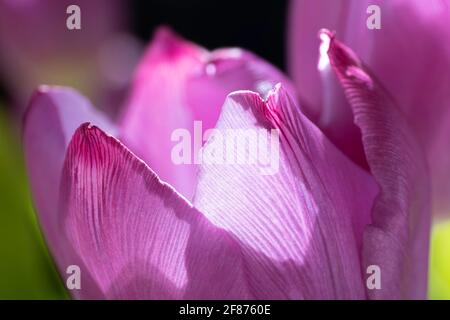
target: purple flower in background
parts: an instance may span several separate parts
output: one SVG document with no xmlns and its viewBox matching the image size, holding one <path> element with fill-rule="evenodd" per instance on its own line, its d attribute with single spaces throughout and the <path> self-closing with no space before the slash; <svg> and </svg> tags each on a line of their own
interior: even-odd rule
<svg viewBox="0 0 450 320">
<path fill-rule="evenodd" d="M 0 0 L 0 78 L 10 93 L 19 115 L 23 112 L 27 102 L 26 100 L 40 83 L 49 83 L 73 86 L 91 96 L 96 101 L 106 104 L 112 109 L 111 104 L 117 103 L 130 78 L 139 49 L 139 45 L 135 39 L 124 31 L 128 21 L 124 17 L 124 3 L 120 0 L 80 0 L 76 2 L 80 9 L 81 30 L 69 30 L 66 25 L 67 14 L 66 9 L 75 2 L 66 0 Z"/>
</svg>

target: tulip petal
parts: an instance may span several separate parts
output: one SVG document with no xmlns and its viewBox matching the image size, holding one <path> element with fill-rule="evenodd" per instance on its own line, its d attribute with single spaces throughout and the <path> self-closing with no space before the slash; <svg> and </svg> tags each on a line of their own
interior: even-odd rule
<svg viewBox="0 0 450 320">
<path fill-rule="evenodd" d="M 214 127 L 227 94 L 238 89 L 250 89 L 263 92 L 278 82 L 289 83 L 280 71 L 258 57 L 239 49 L 221 49 L 211 52 L 179 37 L 166 28 L 160 28 L 156 33 L 138 69 L 130 97 L 121 121 L 121 139 L 135 153 L 154 169 L 163 180 L 168 182 L 187 198 L 191 199 L 195 183 L 196 165 L 194 157 L 203 143 L 202 130 L 194 131 L 194 121 L 202 121 L 203 131 Z M 187 163 L 175 164 L 171 156 L 177 137 L 173 135 L 175 129 L 186 129 L 194 141 L 191 150 L 192 156 Z"/>
<path fill-rule="evenodd" d="M 316 34 L 319 29 L 326 28 L 336 33 L 343 42 L 352 49 L 393 97 L 406 116 L 416 134 L 423 143 L 428 156 L 433 186 L 433 210 L 438 213 L 450 212 L 450 176 L 446 165 L 449 161 L 448 134 L 445 139 L 439 137 L 449 123 L 444 115 L 450 111 L 450 42 L 450 1 L 394 0 L 318 0 L 312 1 L 298 0 L 291 1 L 290 14 L 289 57 L 289 67 L 299 93 L 308 103 L 315 122 L 342 150 L 359 164 L 363 164 L 360 153 L 354 153 L 361 148 L 353 124 L 353 118 L 348 104 L 329 75 L 324 76 L 314 71 L 318 55 L 318 41 Z M 372 30 L 367 27 L 367 21 L 373 13 L 367 10 L 372 5 L 377 5 L 380 10 L 380 30 Z"/>
<path fill-rule="evenodd" d="M 358 49 L 365 43 L 356 41 L 361 39 L 368 31 L 366 25 L 366 9 L 369 5 L 367 0 L 354 1 L 327 1 L 323 0 L 313 1 L 300 1 L 291 1 L 290 13 L 289 46 L 289 65 L 290 73 L 294 80 L 300 95 L 304 101 L 309 117 L 318 125 L 331 141 L 337 145 L 343 152 L 359 165 L 366 169 L 367 165 L 361 141 L 361 132 L 353 122 L 352 112 L 335 76 L 319 58 L 319 40 L 316 33 L 324 27 L 349 37 L 353 35 L 352 40 L 355 40 Z M 318 64 L 320 73 L 316 71 Z"/>
<path fill-rule="evenodd" d="M 367 290 L 370 298 L 425 298 L 427 289 L 428 250 L 430 223 L 429 183 L 425 158 L 420 145 L 412 129 L 391 97 L 381 86 L 374 77 L 362 64 L 358 58 L 351 50 L 340 43 L 327 31 L 323 31 L 322 36 L 329 46 L 326 52 L 332 67 L 340 82 L 354 114 L 354 118 L 362 133 L 364 149 L 371 172 L 381 189 L 374 206 L 372 214 L 372 224 L 364 231 L 363 259 L 365 268 L 371 265 L 379 265 L 381 272 L 381 290 Z"/>
<path fill-rule="evenodd" d="M 318 48 L 320 43 L 317 37 L 317 33 L 320 29 L 325 28 L 342 32 L 346 24 L 345 20 L 349 18 L 349 5 L 352 1 L 333 1 L 323 0 L 311 1 L 298 0 L 290 2 L 289 13 L 289 32 L 288 37 L 289 41 L 288 60 L 290 74 L 302 99 L 308 111 L 308 114 L 316 123 L 322 112 L 324 90 L 322 88 L 322 82 L 317 71 L 317 64 L 319 56 Z"/>
<path fill-rule="evenodd" d="M 156 174 L 113 137 L 107 135 L 100 129 L 85 123 L 76 132 L 69 146 L 64 168 L 60 211 L 64 217 L 64 227 L 79 256 L 83 257 L 87 270 L 92 274 L 107 298 L 134 299 L 241 299 L 251 297 L 247 291 L 239 245 L 226 232 L 214 226 L 190 204 L 168 185 L 160 181 Z"/>
<path fill-rule="evenodd" d="M 98 113 L 94 109 L 86 99 L 73 90 L 69 88 L 41 86 L 34 94 L 25 118 L 23 136 L 24 149 L 26 162 L 34 203 L 39 216 L 39 220 L 45 234 L 47 242 L 55 258 L 61 273 L 65 274 L 67 266 L 74 264 L 81 264 L 78 257 L 71 250 L 60 228 L 60 216 L 57 209 L 60 190 L 60 181 L 64 158 L 67 146 L 73 134 L 78 126 L 88 120 L 108 128 L 109 132 L 114 132 L 112 125 Z M 86 288 L 92 293 L 96 284 L 84 282 Z M 88 274 L 83 278 L 88 279 Z M 95 293 L 93 297 L 98 297 Z"/>
<path fill-rule="evenodd" d="M 258 299 L 268 299 L 304 298 L 309 299 L 356 298 L 360 299 L 365 297 L 360 257 L 363 229 L 369 222 L 371 207 L 378 189 L 369 174 L 352 163 L 302 113 L 291 97 L 282 86 L 277 85 L 264 101 L 256 92 L 242 91 L 230 94 L 225 102 L 215 130 L 203 149 L 203 161 L 194 200 L 194 205 L 215 224 L 230 232 L 241 243 L 248 267 L 257 276 L 249 277 L 248 282 Z M 280 133 L 280 145 L 278 149 L 271 144 L 278 139 L 270 136 L 273 129 Z M 235 134 L 246 139 L 242 145 L 227 144 L 233 139 Z M 259 146 L 257 151 L 251 151 L 252 146 Z M 269 164 L 267 157 L 275 160 Z M 236 162 L 239 157 L 246 161 Z"/>
<path fill-rule="evenodd" d="M 432 176 L 433 208 L 433 213 L 441 217 L 450 217 L 450 153 L 448 148 L 450 137 L 450 107 L 446 115 L 441 115 L 444 124 L 440 128 L 438 132 L 436 132 L 435 139 L 429 144 L 428 151 L 428 160 Z"/>
</svg>

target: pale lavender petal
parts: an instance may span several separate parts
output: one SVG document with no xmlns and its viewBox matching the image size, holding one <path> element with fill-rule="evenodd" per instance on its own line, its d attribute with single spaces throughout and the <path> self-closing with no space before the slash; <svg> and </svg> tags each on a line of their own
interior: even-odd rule
<svg viewBox="0 0 450 320">
<path fill-rule="evenodd" d="M 315 1 L 295 0 L 290 2 L 289 8 L 288 41 L 288 64 L 289 72 L 293 80 L 307 110 L 308 115 L 316 122 L 321 115 L 322 111 L 324 90 L 322 88 L 322 84 L 319 73 L 317 71 L 317 66 L 319 55 L 319 46 L 320 42 L 317 36 L 318 31 L 323 28 L 340 31 L 345 30 L 346 20 L 349 16 L 349 9 L 352 1 L 335 1 L 321 0 Z"/>
<path fill-rule="evenodd" d="M 215 130 L 203 149 L 203 163 L 193 204 L 215 224 L 225 229 L 241 243 L 248 267 L 254 275 L 247 280 L 257 298 L 294 299 L 300 298 L 313 299 L 351 298 L 362 299 L 366 297 L 364 278 L 360 261 L 363 228 L 370 222 L 370 211 L 376 194 L 378 190 L 371 176 L 351 162 L 327 139 L 317 127 L 304 116 L 292 98 L 281 86 L 277 85 L 265 101 L 257 93 L 246 91 L 235 92 L 228 96 Z M 278 139 L 267 137 L 271 129 L 278 129 L 281 134 L 279 149 L 270 144 Z M 240 136 L 241 145 L 228 144 L 234 133 Z M 267 160 L 274 159 L 270 166 Z"/>
<path fill-rule="evenodd" d="M 321 70 L 319 59 L 319 40 L 317 34 L 320 29 L 326 28 L 347 34 L 346 31 L 358 33 L 359 28 L 350 28 L 349 24 L 363 22 L 365 27 L 365 20 L 359 19 L 365 14 L 368 4 L 364 1 L 326 1 L 322 0 L 316 1 L 300 1 L 291 1 L 289 23 L 289 69 L 304 104 L 307 114 L 342 151 L 358 164 L 367 169 L 367 165 L 361 142 L 361 135 L 359 129 L 354 125 L 351 110 L 333 73 L 326 70 L 317 71 L 317 64 Z M 357 10 L 362 11 L 359 15 Z"/>
<path fill-rule="evenodd" d="M 330 74 L 318 73 L 314 70 L 318 60 L 319 39 L 315 36 L 319 29 L 326 28 L 332 31 L 357 54 L 392 95 L 398 105 L 406 115 L 418 137 L 423 143 L 428 156 L 434 190 L 433 195 L 434 211 L 450 211 L 450 187 L 448 183 L 450 176 L 445 173 L 450 155 L 448 140 L 438 137 L 448 126 L 445 119 L 450 109 L 450 44 L 450 0 L 427 1 L 417 0 L 317 0 L 313 1 L 297 0 L 290 3 L 289 64 L 291 73 L 301 96 L 305 99 L 315 122 L 336 144 L 358 163 L 364 165 L 360 154 L 359 134 L 355 129 L 350 109 L 341 92 L 336 89 L 335 80 Z M 369 16 L 367 9 L 371 5 L 378 5 L 381 11 L 381 30 L 369 30 L 366 23 Z M 442 142 L 439 146 L 436 141 Z"/>
<path fill-rule="evenodd" d="M 358 58 L 351 50 L 340 43 L 328 31 L 323 31 L 322 38 L 329 50 L 323 50 L 339 80 L 354 114 L 354 118 L 362 133 L 364 149 L 371 172 L 381 188 L 372 212 L 372 224 L 364 231 L 363 260 L 363 268 L 376 264 L 381 270 L 381 290 L 367 290 L 370 298 L 400 298 L 425 299 L 427 291 L 427 278 L 430 219 L 429 186 L 427 167 L 423 151 L 411 127 L 392 98 L 362 64 Z"/>
<path fill-rule="evenodd" d="M 95 110 L 86 99 L 73 90 L 66 88 L 41 86 L 33 96 L 24 121 L 23 141 L 26 163 L 35 207 L 48 244 L 56 260 L 61 274 L 66 275 L 66 269 L 69 265 L 80 264 L 79 257 L 72 251 L 71 246 L 67 241 L 61 227 L 61 217 L 57 207 L 60 193 L 60 180 L 66 149 L 73 134 L 80 125 L 88 120 L 101 126 L 110 132 L 114 132 L 113 126 L 99 114 Z M 85 274 L 83 278 L 83 287 L 87 292 L 84 297 L 100 297 L 99 293 L 95 291 L 95 284 L 89 281 L 89 275 Z M 74 295 L 79 294 L 75 290 Z"/>
<path fill-rule="evenodd" d="M 240 249 L 236 241 L 224 231 L 213 225 L 188 202 L 168 185 L 160 181 L 156 174 L 117 140 L 93 125 L 84 124 L 76 132 L 69 146 L 64 167 L 60 213 L 64 221 L 64 229 L 79 256 L 83 258 L 87 272 L 92 275 L 107 298 L 133 299 L 244 299 L 253 297 L 247 286 L 245 269 Z"/>
<path fill-rule="evenodd" d="M 289 86 L 288 80 L 275 68 L 261 59 L 240 49 L 221 49 L 211 52 L 179 37 L 166 28 L 159 28 L 138 69 L 130 97 L 121 121 L 121 139 L 141 158 L 148 163 L 163 180 L 169 182 L 188 199 L 192 198 L 196 168 L 194 157 L 202 143 L 202 130 L 194 131 L 194 120 L 202 121 L 203 131 L 214 127 L 227 94 L 237 89 L 250 89 L 264 93 L 277 82 L 282 82 Z M 170 154 L 178 138 L 172 135 L 176 129 L 186 129 L 194 141 L 194 134 L 200 135 L 191 149 L 191 164 L 174 164 Z"/>
<path fill-rule="evenodd" d="M 448 39 L 450 35 L 450 3 L 446 1 L 430 1 L 426 3 L 420 0 L 337 0 L 332 2 L 325 0 L 310 1 L 300 0 L 291 2 L 290 14 L 289 55 L 290 69 L 300 94 L 319 115 L 324 107 L 323 99 L 326 94 L 319 74 L 314 70 L 319 57 L 319 41 L 316 35 L 320 29 L 325 28 L 335 32 L 364 62 L 394 96 L 401 107 L 406 111 L 421 135 L 425 136 L 432 133 L 436 126 L 436 114 L 443 110 L 447 110 L 450 97 L 447 89 L 450 82 L 450 76 L 447 70 L 450 65 L 450 44 L 442 39 Z M 369 15 L 366 10 L 371 5 L 379 5 L 381 12 L 381 30 L 368 30 L 366 22 Z"/>
</svg>

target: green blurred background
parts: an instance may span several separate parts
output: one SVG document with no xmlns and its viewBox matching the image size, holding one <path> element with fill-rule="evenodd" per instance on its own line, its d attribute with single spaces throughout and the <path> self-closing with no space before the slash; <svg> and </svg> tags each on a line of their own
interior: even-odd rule
<svg viewBox="0 0 450 320">
<path fill-rule="evenodd" d="M 47 250 L 37 222 L 30 198 L 17 128 L 13 126 L 4 109 L 0 108 L 0 238 L 0 299 L 63 299 L 68 297 L 61 280 L 55 269 L 53 262 Z"/>
</svg>

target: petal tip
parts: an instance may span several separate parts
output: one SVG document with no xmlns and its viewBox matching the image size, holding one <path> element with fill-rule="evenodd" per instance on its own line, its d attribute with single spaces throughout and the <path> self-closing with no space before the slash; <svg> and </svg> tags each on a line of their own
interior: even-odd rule
<svg viewBox="0 0 450 320">
<path fill-rule="evenodd" d="M 39 85 L 32 93 L 26 109 L 23 115 L 22 120 L 22 130 L 24 131 L 28 122 L 29 117 L 32 112 L 32 110 L 35 110 L 40 104 L 41 106 L 40 101 L 51 95 L 53 92 L 61 90 L 62 87 L 47 85 Z"/>
<path fill-rule="evenodd" d="M 281 82 L 277 82 L 277 83 L 271 86 L 266 92 L 266 94 L 261 93 L 261 92 L 250 90 L 237 90 L 232 92 L 228 94 L 227 98 L 235 99 L 239 99 L 243 97 L 248 97 L 252 96 L 257 97 L 263 102 L 266 102 L 274 96 L 277 96 L 281 94 L 287 94 L 288 91 L 285 86 Z"/>
<path fill-rule="evenodd" d="M 331 37 L 326 32 L 321 35 L 322 42 L 320 50 L 321 52 L 321 61 L 319 61 L 319 67 L 320 71 L 321 63 L 325 63 L 325 61 L 336 69 L 338 76 L 355 80 L 371 91 L 374 87 L 374 81 L 370 74 L 365 69 L 362 62 L 353 50 L 336 40 L 333 34 Z"/>
<path fill-rule="evenodd" d="M 97 126 L 94 124 L 90 122 L 85 122 L 84 124 L 83 122 L 75 132 L 72 139 L 80 141 L 84 139 L 88 139 L 91 137 L 98 136 L 96 137 L 102 136 L 106 138 L 108 137 L 112 137 L 105 132 Z"/>
<path fill-rule="evenodd" d="M 194 44 L 186 40 L 174 31 L 168 26 L 163 25 L 158 27 L 157 27 L 153 35 L 150 48 L 156 49 L 162 57 L 177 57 L 179 54 L 193 51 L 194 53 L 198 51 L 200 47 L 198 47 Z"/>
<path fill-rule="evenodd" d="M 50 99 L 55 95 L 67 93 L 70 94 L 79 94 L 75 89 L 69 87 L 54 85 L 48 85 L 44 84 L 38 86 L 31 95 L 28 105 L 23 117 L 23 124 L 25 124 L 29 114 L 32 109 L 37 108 L 40 104 L 41 99 L 49 98 Z"/>
<path fill-rule="evenodd" d="M 153 40 L 162 43 L 170 45 L 171 44 L 176 43 L 180 41 L 180 38 L 169 26 L 165 25 L 161 25 L 155 29 L 153 36 Z"/>
<path fill-rule="evenodd" d="M 70 87 L 56 85 L 52 85 L 42 84 L 37 87 L 33 92 L 31 96 L 30 103 L 30 104 L 35 101 L 35 100 L 45 96 L 49 96 L 57 94 L 66 93 L 74 93 L 79 94 L 77 90 Z"/>
<path fill-rule="evenodd" d="M 42 97 L 50 94 L 60 89 L 61 88 L 57 86 L 45 85 L 39 85 L 32 93 L 29 105 L 33 104 L 36 100 L 41 98 Z"/>
<path fill-rule="evenodd" d="M 274 85 L 265 95 L 254 91 L 244 90 L 236 91 L 231 93 L 227 96 L 227 100 L 230 100 L 241 105 L 245 108 L 251 108 L 255 114 L 262 115 L 260 119 L 272 123 L 277 117 L 278 110 L 290 98 L 289 92 L 283 84 L 280 82 Z M 224 103 L 225 108 L 229 103 Z"/>
<path fill-rule="evenodd" d="M 328 66 L 329 68 L 330 62 L 329 51 L 333 40 L 335 36 L 334 32 L 332 32 L 327 29 L 321 29 L 318 34 L 318 36 L 321 42 L 319 48 L 319 55 L 318 68 L 320 71 L 325 70 Z"/>
<path fill-rule="evenodd" d="M 335 35 L 335 31 L 330 31 L 329 29 L 323 28 L 319 30 L 318 35 L 318 36 L 320 40 L 324 40 L 324 39 L 328 38 L 329 40 L 334 39 Z"/>
<path fill-rule="evenodd" d="M 362 63 L 356 53 L 336 39 L 335 36 L 330 37 L 324 33 L 322 33 L 322 44 L 324 47 L 323 49 L 327 48 L 326 52 L 332 64 L 336 65 L 338 67 L 342 67 L 347 68 L 351 67 L 362 68 Z M 327 46 L 327 40 L 328 42 L 328 49 Z"/>
</svg>

